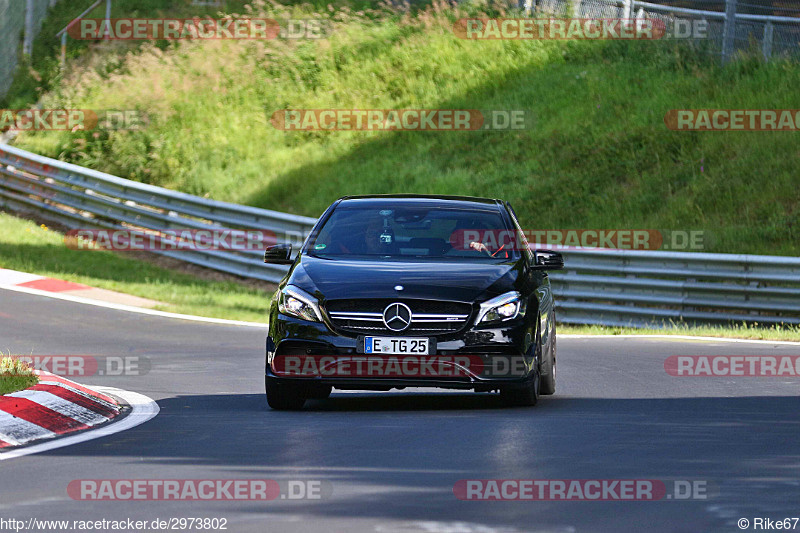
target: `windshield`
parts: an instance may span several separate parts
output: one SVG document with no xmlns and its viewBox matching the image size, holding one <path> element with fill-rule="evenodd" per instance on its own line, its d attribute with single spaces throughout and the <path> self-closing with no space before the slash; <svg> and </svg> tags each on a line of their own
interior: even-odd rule
<svg viewBox="0 0 800 533">
<path fill-rule="evenodd" d="M 511 233 L 499 209 L 493 206 L 471 208 L 434 206 L 349 206 L 345 204 L 337 207 L 307 247 L 306 253 L 315 257 L 328 258 L 398 259 L 409 258 L 429 260 L 484 261 L 501 261 L 516 260 L 520 256 L 514 245 L 498 243 L 495 237 L 498 233 Z M 488 242 L 482 242 L 482 236 L 489 235 Z"/>
</svg>

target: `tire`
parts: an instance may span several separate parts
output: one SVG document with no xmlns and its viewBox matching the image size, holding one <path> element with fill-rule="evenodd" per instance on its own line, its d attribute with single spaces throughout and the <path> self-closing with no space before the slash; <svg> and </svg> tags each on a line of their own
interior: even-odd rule
<svg viewBox="0 0 800 533">
<path fill-rule="evenodd" d="M 280 384 L 273 378 L 265 377 L 265 385 L 267 402 L 270 408 L 277 410 L 298 410 L 302 408 L 306 400 L 304 392 L 300 386 L 289 384 Z"/>
<path fill-rule="evenodd" d="M 500 395 L 501 399 L 505 405 L 515 407 L 531 407 L 537 404 L 540 391 L 540 375 L 537 369 L 533 378 L 527 381 L 524 385 L 520 386 L 504 387 L 500 389 Z"/>
<path fill-rule="evenodd" d="M 500 397 L 504 404 L 508 406 L 523 407 L 531 407 L 537 404 L 540 392 L 541 376 L 539 369 L 539 364 L 536 364 L 534 371 L 533 376 L 523 384 L 507 386 L 500 389 Z M 536 360 L 540 363 L 542 354 L 541 349 L 540 335 L 538 330 L 535 343 L 537 354 Z"/>
<path fill-rule="evenodd" d="M 540 395 L 553 395 L 556 391 L 556 340 L 557 342 L 555 317 L 553 317 L 551 349 L 552 355 L 552 368 L 549 374 L 541 377 Z"/>
</svg>

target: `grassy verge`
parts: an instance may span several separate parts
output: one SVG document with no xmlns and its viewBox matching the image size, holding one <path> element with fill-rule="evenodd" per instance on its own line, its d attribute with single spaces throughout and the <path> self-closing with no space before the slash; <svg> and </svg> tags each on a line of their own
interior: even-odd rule
<svg viewBox="0 0 800 533">
<path fill-rule="evenodd" d="M 32 59 L 18 51 L 19 59 L 13 82 L 7 94 L 0 98 L 0 109 L 22 109 L 34 105 L 42 95 L 56 87 L 64 80 L 65 73 L 60 70 L 60 38 L 54 36 L 89 5 L 77 5 L 73 2 L 60 2 L 51 7 L 34 43 Z M 113 0 L 111 18 L 173 18 L 218 17 L 222 16 L 248 14 L 251 0 L 220 0 L 212 5 L 195 4 L 188 0 Z M 65 77 L 70 78 L 75 69 L 89 69 L 103 76 L 123 68 L 127 53 L 136 53 L 141 47 L 142 41 L 117 41 L 112 43 L 86 40 L 77 40 L 69 38 L 66 55 L 69 67 Z M 364 9 L 378 2 L 371 0 L 314 0 L 302 2 L 307 5 L 314 5 L 321 10 L 326 10 L 328 4 L 349 6 L 355 9 Z M 106 5 L 103 3 L 87 14 L 85 18 L 104 18 Z M 154 44 L 163 51 L 173 47 L 175 43 L 162 40 Z"/>
<path fill-rule="evenodd" d="M 796 180 L 797 132 L 678 132 L 667 130 L 663 120 L 668 109 L 751 108 L 796 108 L 800 65 L 779 61 L 768 64 L 747 58 L 722 68 L 717 57 L 665 42 L 466 41 L 453 34 L 453 20 L 468 13 L 440 6 L 415 14 L 340 9 L 315 13 L 312 8 L 267 6 L 257 1 L 254 13 L 278 19 L 288 16 L 329 18 L 334 28 L 328 39 L 304 40 L 186 42 L 165 49 L 146 43 L 109 71 L 76 66 L 61 88 L 44 96 L 45 108 L 139 109 L 151 118 L 148 127 L 138 131 L 24 133 L 17 142 L 20 147 L 136 180 L 215 198 L 316 217 L 333 199 L 346 194 L 405 192 L 490 196 L 510 199 L 526 228 L 633 228 L 706 230 L 714 236 L 706 251 L 800 255 L 800 192 Z M 281 131 L 268 121 L 277 109 L 529 109 L 536 119 L 533 129 L 510 131 L 435 132 Z"/>
<path fill-rule="evenodd" d="M 220 318 L 265 322 L 267 307 L 271 293 L 235 282 L 207 280 L 106 251 L 71 250 L 65 246 L 62 234 L 43 226 L 0 212 L 0 267 L 33 273 L 129 294 L 163 302 L 157 309 L 173 312 Z"/>
<path fill-rule="evenodd" d="M 38 377 L 34 375 L 31 368 L 26 364 L 21 362 L 17 359 L 10 357 L 0 357 L 0 395 L 6 394 L 27 388 L 34 385 L 38 382 Z"/>
<path fill-rule="evenodd" d="M 579 326 L 562 324 L 558 326 L 558 334 L 595 335 L 678 335 L 762 340 L 779 341 L 800 341 L 800 327 L 760 327 L 746 324 L 734 326 L 721 327 L 713 326 L 679 326 L 660 329 L 646 329 L 600 326 Z"/>
<path fill-rule="evenodd" d="M 49 9 L 48 13 L 34 42 L 32 58 L 28 58 L 19 51 L 19 65 L 8 93 L 0 99 L 0 108 L 17 109 L 31 107 L 46 92 L 59 84 L 64 77 L 59 67 L 60 57 L 60 39 L 55 35 L 83 11 L 90 3 L 60 2 Z M 181 2 L 158 0 L 113 0 L 111 18 L 142 18 L 214 16 L 220 12 L 241 12 L 248 0 L 224 0 L 221 7 L 193 5 L 189 2 Z M 69 38 L 67 48 L 67 58 L 71 65 L 76 63 L 84 67 L 88 66 L 102 73 L 108 73 L 120 67 L 127 53 L 136 51 L 141 43 L 137 41 L 120 41 L 100 47 L 96 42 Z M 106 7 L 104 2 L 87 14 L 85 18 L 104 18 Z M 162 49 L 169 48 L 169 43 L 162 41 L 157 44 Z"/>
</svg>

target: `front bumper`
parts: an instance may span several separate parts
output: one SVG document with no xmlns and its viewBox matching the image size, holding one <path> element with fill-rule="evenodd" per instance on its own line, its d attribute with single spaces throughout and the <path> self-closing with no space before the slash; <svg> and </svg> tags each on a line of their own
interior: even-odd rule
<svg viewBox="0 0 800 533">
<path fill-rule="evenodd" d="M 341 389 L 376 390 L 411 387 L 427 387 L 457 389 L 492 390 L 505 386 L 524 385 L 540 363 L 533 358 L 532 327 L 525 319 L 518 319 L 493 327 L 469 328 L 459 333 L 437 337 L 435 352 L 427 356 L 435 359 L 443 372 L 422 375 L 418 372 L 405 372 L 405 368 L 414 367 L 408 359 L 421 356 L 372 356 L 361 353 L 358 336 L 342 336 L 323 323 L 309 322 L 278 314 L 271 322 L 267 343 L 266 376 L 278 383 L 329 385 Z M 394 359 L 383 366 L 404 370 L 384 373 L 343 371 L 337 370 L 348 364 L 369 364 L 368 359 L 376 357 Z M 304 361 L 312 360 L 313 369 L 300 373 L 287 372 L 286 358 L 296 358 L 295 363 L 302 367 Z"/>
<path fill-rule="evenodd" d="M 277 376 L 268 365 L 266 372 L 266 377 L 281 385 L 302 385 L 310 388 L 328 386 L 343 390 L 363 390 L 386 391 L 393 389 L 403 389 L 408 387 L 419 388 L 434 388 L 468 390 L 474 390 L 480 392 L 486 392 L 505 387 L 524 387 L 533 376 L 508 378 L 486 379 L 481 378 L 471 379 L 407 378 L 388 377 L 384 378 L 361 377 L 357 378 L 331 377 L 318 376 L 312 377 L 299 377 Z"/>
</svg>

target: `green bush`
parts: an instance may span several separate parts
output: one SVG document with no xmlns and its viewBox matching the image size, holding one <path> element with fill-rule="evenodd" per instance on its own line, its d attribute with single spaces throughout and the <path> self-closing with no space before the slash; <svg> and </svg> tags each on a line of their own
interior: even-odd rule
<svg viewBox="0 0 800 533">
<path fill-rule="evenodd" d="M 726 108 L 796 108 L 800 71 L 796 63 L 776 61 L 767 65 L 751 57 L 720 68 L 717 56 L 700 47 L 661 42 L 466 41 L 455 36 L 451 26 L 460 16 L 511 13 L 501 4 L 472 4 L 454 9 L 438 3 L 414 12 L 341 7 L 316 11 L 312 5 L 278 6 L 256 1 L 253 13 L 276 18 L 289 16 L 327 18 L 334 28 L 329 38 L 310 41 L 185 42 L 163 49 L 148 43 L 130 52 L 118 68 L 75 67 L 64 86 L 45 97 L 46 106 L 142 110 L 151 120 L 142 131 L 51 133 L 21 136 L 20 147 L 136 180 L 223 200 L 315 216 L 337 197 L 348 194 L 407 192 L 501 197 L 510 200 L 526 226 L 541 228 L 610 228 L 703 229 L 713 234 L 713 251 L 799 255 L 800 251 L 797 132 L 676 132 L 666 129 L 663 116 L 669 109 Z M 528 109 L 535 117 L 535 127 L 524 131 L 416 132 L 279 131 L 268 122 L 274 111 L 290 108 L 373 108 Z"/>
</svg>

